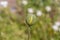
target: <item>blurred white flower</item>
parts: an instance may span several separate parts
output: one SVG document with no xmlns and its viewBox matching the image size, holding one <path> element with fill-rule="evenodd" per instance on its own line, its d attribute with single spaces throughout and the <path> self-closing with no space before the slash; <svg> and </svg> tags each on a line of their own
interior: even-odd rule
<svg viewBox="0 0 60 40">
<path fill-rule="evenodd" d="M 34 11 L 33 8 L 28 8 L 28 12 L 31 13 L 35 12 Z"/>
<path fill-rule="evenodd" d="M 59 29 L 59 26 L 55 25 L 53 25 L 52 28 L 56 31 L 60 30 Z"/>
<path fill-rule="evenodd" d="M 0 4 L 1 6 L 6 7 L 7 7 L 8 3 L 7 1 L 1 1 Z"/>
<path fill-rule="evenodd" d="M 55 25 L 60 26 L 60 22 L 58 20 L 56 23 L 55 21 Z"/>
<path fill-rule="evenodd" d="M 50 12 L 51 11 L 51 7 L 50 6 L 46 6 L 46 8 L 45 8 L 47 12 Z"/>
<path fill-rule="evenodd" d="M 40 16 L 42 15 L 42 11 L 38 10 L 37 9 L 37 14 L 35 15 Z"/>
<path fill-rule="evenodd" d="M 27 0 L 22 0 L 22 4 L 25 5 L 29 4 L 28 3 Z"/>
<path fill-rule="evenodd" d="M 58 21 L 56 22 L 55 23 L 52 28 L 56 31 L 60 31 L 60 27 L 58 26 L 60 26 L 60 22 Z"/>
</svg>

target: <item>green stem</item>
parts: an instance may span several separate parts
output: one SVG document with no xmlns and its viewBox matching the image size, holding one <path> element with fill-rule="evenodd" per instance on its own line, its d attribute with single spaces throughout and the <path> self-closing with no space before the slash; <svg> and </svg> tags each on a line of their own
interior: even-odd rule
<svg viewBox="0 0 60 40">
<path fill-rule="evenodd" d="M 28 40 L 30 40 L 31 39 L 30 28 L 29 26 L 28 28 Z"/>
<path fill-rule="evenodd" d="M 46 30 L 45 27 L 42 27 L 43 30 L 44 40 L 47 40 Z"/>
</svg>

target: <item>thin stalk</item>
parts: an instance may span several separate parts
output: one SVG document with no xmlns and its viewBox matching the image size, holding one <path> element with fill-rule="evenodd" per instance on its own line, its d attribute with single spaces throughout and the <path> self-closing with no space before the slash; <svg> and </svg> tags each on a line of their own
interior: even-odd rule
<svg viewBox="0 0 60 40">
<path fill-rule="evenodd" d="M 28 40 L 30 40 L 31 39 L 30 28 L 29 26 L 28 28 Z"/>
<path fill-rule="evenodd" d="M 44 40 L 47 40 L 46 30 L 45 27 L 42 27 L 44 38 Z"/>
<path fill-rule="evenodd" d="M 42 25 L 42 29 L 41 27 L 43 33 L 43 37 L 44 39 L 42 40 L 49 40 L 47 38 L 46 27 L 44 22 Z M 45 18 L 47 17 L 45 16 L 44 16 Z M 43 20 L 44 20 L 44 19 L 43 18 Z"/>
<path fill-rule="evenodd" d="M 30 35 L 31 30 L 30 32 L 31 29 L 29 25 L 27 25 L 26 21 L 25 23 L 27 26 L 28 36 L 27 40 L 30 40 L 31 38 L 31 33 Z"/>
</svg>

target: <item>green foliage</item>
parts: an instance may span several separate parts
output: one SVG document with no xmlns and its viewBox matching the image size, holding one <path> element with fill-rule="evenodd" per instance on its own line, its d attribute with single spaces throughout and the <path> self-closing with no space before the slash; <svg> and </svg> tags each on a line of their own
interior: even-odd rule
<svg viewBox="0 0 60 40">
<path fill-rule="evenodd" d="M 17 13 L 15 14 L 10 12 L 7 8 L 2 10 L 1 9 L 0 18 L 0 40 L 28 40 L 28 35 L 29 37 L 28 32 L 28 31 L 30 31 L 30 35 L 31 36 L 30 40 L 60 40 L 60 32 L 58 31 L 54 31 L 52 28 L 52 27 L 54 23 L 57 19 L 58 17 L 58 13 L 56 12 L 57 13 L 53 16 L 53 20 L 50 16 L 51 16 L 50 13 L 53 13 L 53 10 L 51 12 L 47 12 L 45 8 L 46 5 L 47 7 L 47 5 L 52 7 L 53 8 L 53 6 L 51 6 L 51 0 L 28 0 L 28 4 L 26 6 L 24 5 L 21 6 L 19 3 L 20 2 L 23 0 L 17 0 L 18 7 L 19 6 L 23 9 L 22 13 L 23 11 L 25 15 L 25 17 L 22 16 Z M 34 18 L 36 19 L 33 19 L 34 24 L 30 27 L 30 30 L 29 29 L 28 24 L 29 23 L 30 25 L 31 18 L 30 20 L 29 17 L 33 16 L 32 15 L 28 15 L 28 18 L 27 17 L 27 14 L 30 14 L 28 12 L 28 8 L 33 8 L 34 10 Z M 36 10 L 41 10 L 43 12 L 41 16 L 37 16 L 36 14 Z M 26 18 L 28 19 L 27 21 L 29 22 L 27 23 L 26 22 Z M 41 3 L 42 3 L 42 4 L 41 5 Z M 56 9 L 55 8 L 55 10 L 56 10 Z M 36 16 L 36 17 L 35 18 L 35 16 Z M 36 22 L 35 23 L 35 21 L 36 21 Z"/>
</svg>

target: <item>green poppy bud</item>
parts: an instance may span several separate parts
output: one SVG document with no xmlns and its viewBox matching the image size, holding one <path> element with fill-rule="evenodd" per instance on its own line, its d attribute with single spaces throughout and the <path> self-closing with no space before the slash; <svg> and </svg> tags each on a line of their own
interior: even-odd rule
<svg viewBox="0 0 60 40">
<path fill-rule="evenodd" d="M 36 21 L 36 16 L 33 14 L 28 14 L 26 20 L 27 24 L 30 25 L 34 24 Z"/>
</svg>

